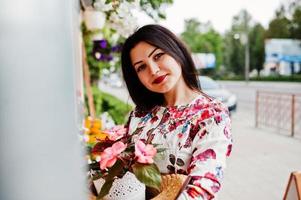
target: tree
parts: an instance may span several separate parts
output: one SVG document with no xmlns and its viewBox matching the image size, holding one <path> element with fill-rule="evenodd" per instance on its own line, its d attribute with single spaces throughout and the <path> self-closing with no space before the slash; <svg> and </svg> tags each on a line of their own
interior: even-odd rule
<svg viewBox="0 0 301 200">
<path fill-rule="evenodd" d="M 235 39 L 235 33 L 232 31 L 230 31 L 226 33 L 224 39 L 224 48 L 223 50 L 224 54 L 224 58 L 223 56 L 225 66 L 228 73 L 231 72 L 232 72 L 237 75 L 241 75 L 243 74 L 244 64 L 244 48 L 242 44 L 241 44 L 239 40 Z"/>
<path fill-rule="evenodd" d="M 286 14 L 285 7 L 282 5 L 276 12 L 275 18 L 271 21 L 270 22 L 268 28 L 266 32 L 265 38 L 291 38 L 291 21 L 287 18 Z"/>
<path fill-rule="evenodd" d="M 243 75 L 244 73 L 245 61 L 245 48 L 243 44 L 241 44 L 245 42 L 244 40 L 244 36 L 248 35 L 249 33 L 250 25 L 252 17 L 251 16 L 246 10 L 241 10 L 238 14 L 233 17 L 232 22 L 231 29 L 225 34 L 224 41 L 224 50 L 223 48 L 224 56 L 224 60 L 225 66 L 228 72 L 232 72 L 236 74 L 237 75 Z M 253 59 L 252 57 L 251 60 Z"/>
<path fill-rule="evenodd" d="M 185 30 L 181 35 L 182 40 L 186 43 L 192 52 L 199 53 L 211 53 L 215 54 L 216 58 L 216 63 L 217 67 L 221 65 L 222 63 L 222 52 L 223 40 L 221 35 L 216 31 L 215 31 L 210 22 L 205 23 L 201 23 L 196 19 L 192 18 L 192 19 L 185 20 Z"/>
<path fill-rule="evenodd" d="M 192 52 L 197 52 L 198 50 L 198 42 L 197 42 L 199 38 L 200 32 L 200 27 L 201 23 L 196 19 L 194 18 L 192 18 L 184 21 L 185 25 L 184 31 L 181 35 L 181 37 L 183 40 L 188 46 Z"/>
<path fill-rule="evenodd" d="M 292 19 L 292 38 L 297 39 L 301 39 L 301 6 L 297 7 L 294 11 Z"/>
<path fill-rule="evenodd" d="M 252 27 L 249 34 L 250 52 L 250 69 L 256 69 L 258 73 L 259 73 L 263 66 L 264 61 L 265 57 L 264 44 L 264 38 L 265 30 L 261 24 L 259 23 L 258 23 L 253 27 Z"/>
</svg>

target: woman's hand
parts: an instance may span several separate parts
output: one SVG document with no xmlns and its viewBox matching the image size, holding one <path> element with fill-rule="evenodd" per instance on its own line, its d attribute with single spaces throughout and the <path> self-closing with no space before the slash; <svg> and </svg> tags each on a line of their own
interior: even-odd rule
<svg viewBox="0 0 301 200">
<path fill-rule="evenodd" d="M 181 192 L 184 185 L 183 185 L 186 181 L 188 177 L 188 176 L 180 174 L 172 174 L 168 175 L 164 175 L 162 176 L 161 191 L 157 196 L 152 199 L 153 200 L 175 200 L 180 192 Z"/>
</svg>

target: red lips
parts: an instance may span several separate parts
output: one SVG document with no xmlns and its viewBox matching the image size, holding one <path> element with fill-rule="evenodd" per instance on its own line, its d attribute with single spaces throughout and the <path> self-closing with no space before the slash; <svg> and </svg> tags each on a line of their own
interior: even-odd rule
<svg viewBox="0 0 301 200">
<path fill-rule="evenodd" d="M 167 75 L 164 75 L 160 76 L 153 81 L 154 84 L 158 84 L 162 82 L 165 78 Z"/>
</svg>

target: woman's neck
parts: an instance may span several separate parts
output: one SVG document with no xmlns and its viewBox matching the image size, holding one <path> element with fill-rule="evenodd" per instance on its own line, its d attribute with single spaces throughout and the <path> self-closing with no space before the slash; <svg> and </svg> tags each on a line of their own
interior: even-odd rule
<svg viewBox="0 0 301 200">
<path fill-rule="evenodd" d="M 191 89 L 185 84 L 183 79 L 183 82 L 180 81 L 175 88 L 174 88 L 170 91 L 164 94 L 165 102 L 165 106 L 166 106 L 185 105 L 190 103 L 192 101 L 199 95 L 201 94 L 199 91 Z"/>
</svg>

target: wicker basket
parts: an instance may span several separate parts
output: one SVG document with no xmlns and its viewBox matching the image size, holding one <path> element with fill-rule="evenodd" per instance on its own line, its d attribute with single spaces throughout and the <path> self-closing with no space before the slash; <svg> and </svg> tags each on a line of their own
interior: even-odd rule
<svg viewBox="0 0 301 200">
<path fill-rule="evenodd" d="M 152 198 L 152 200 L 175 200 L 182 191 L 189 181 L 189 177 L 185 175 L 179 174 L 171 174 L 169 175 L 164 175 L 162 176 L 161 191 L 156 197 Z"/>
</svg>

